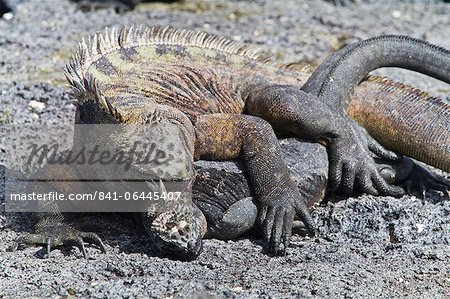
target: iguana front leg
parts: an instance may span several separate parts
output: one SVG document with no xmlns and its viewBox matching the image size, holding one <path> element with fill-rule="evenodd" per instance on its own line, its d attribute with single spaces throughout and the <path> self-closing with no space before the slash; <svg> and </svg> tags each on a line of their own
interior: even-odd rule
<svg viewBox="0 0 450 299">
<path fill-rule="evenodd" d="M 213 114 L 199 117 L 195 124 L 196 134 L 195 159 L 202 159 L 223 160 L 237 158 L 243 159 L 252 187 L 260 205 L 259 220 L 263 227 L 263 233 L 266 246 L 269 252 L 276 253 L 282 240 L 285 252 L 289 244 L 294 216 L 296 212 L 312 233 L 315 229 L 314 222 L 308 211 L 305 201 L 301 200 L 301 196 L 289 170 L 280 155 L 281 150 L 277 139 L 269 123 L 257 117 L 245 115 L 227 114 Z"/>
<path fill-rule="evenodd" d="M 353 121 L 343 114 L 330 107 L 316 96 L 308 94 L 293 86 L 285 85 L 262 85 L 250 86 L 245 92 L 246 98 L 246 111 L 250 114 L 264 118 L 274 127 L 275 131 L 294 134 L 299 137 L 307 138 L 311 140 L 326 142 L 328 150 L 330 165 L 329 173 L 330 189 L 334 191 L 340 188 L 347 193 L 351 193 L 355 187 L 366 193 L 376 195 L 380 194 L 398 196 L 404 194 L 404 190 L 398 187 L 389 185 L 380 174 L 372 157 L 372 153 L 389 160 L 395 160 L 398 156 L 394 153 L 386 150 L 360 128 L 353 125 Z"/>
<path fill-rule="evenodd" d="M 422 92 L 399 83 L 375 76 L 371 76 L 356 89 L 356 95 L 351 99 L 354 89 L 370 71 L 385 66 L 400 67 L 416 71 L 446 82 L 450 84 L 450 51 L 420 40 L 405 36 L 380 36 L 349 45 L 328 57 L 313 73 L 301 89 L 308 93 L 316 95 L 333 108 L 346 113 L 356 120 L 386 147 L 413 157 L 448 172 L 450 168 L 448 151 L 449 107 L 444 101 L 434 99 Z M 448 195 L 449 183 L 444 179 L 434 175 L 407 157 L 400 161 L 384 161 L 395 178 L 396 184 L 401 183 L 409 194 L 423 196 L 427 190 L 436 190 Z M 380 85 L 380 89 L 375 92 L 374 85 Z M 359 131 L 359 125 L 354 123 L 354 128 Z"/>
<path fill-rule="evenodd" d="M 434 99 L 422 92 L 399 83 L 394 82 L 382 78 L 372 77 L 360 84 L 355 97 L 351 98 L 356 86 L 373 70 L 383 67 L 400 67 L 421 73 L 450 84 L 450 51 L 422 40 L 404 36 L 387 35 L 371 38 L 348 46 L 336 52 L 325 60 L 313 73 L 301 89 L 306 92 L 317 96 L 333 108 L 351 116 L 369 131 L 371 135 L 388 148 L 395 150 L 450 173 L 450 163 L 448 147 L 449 139 L 449 107 L 447 103 L 438 99 Z M 380 85 L 377 91 L 372 87 Z"/>
</svg>

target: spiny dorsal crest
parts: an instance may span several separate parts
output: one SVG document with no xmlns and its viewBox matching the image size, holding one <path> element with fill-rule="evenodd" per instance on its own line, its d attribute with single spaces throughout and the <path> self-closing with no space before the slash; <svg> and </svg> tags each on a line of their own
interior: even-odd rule
<svg viewBox="0 0 450 299">
<path fill-rule="evenodd" d="M 209 49 L 234 55 L 245 57 L 259 61 L 264 62 L 268 60 L 266 56 L 260 54 L 259 49 L 231 40 L 227 38 L 207 33 L 184 29 L 182 30 L 169 27 L 153 27 L 147 28 L 131 26 L 132 27 L 119 29 L 113 28 L 109 31 L 107 27 L 103 32 L 98 32 L 94 35 L 89 37 L 87 41 L 83 38 L 78 50 L 66 66 L 65 71 L 65 75 L 72 88 L 73 94 L 80 104 L 89 96 L 97 93 L 95 85 L 95 79 L 88 72 L 89 66 L 97 61 L 104 56 L 119 49 L 123 49 L 146 46 L 154 46 L 161 45 L 176 46 L 176 45 Z"/>
<path fill-rule="evenodd" d="M 435 97 L 426 92 L 419 89 L 400 82 L 395 81 L 391 79 L 375 75 L 368 75 L 365 79 L 366 81 L 374 83 L 379 83 L 388 90 L 393 91 L 404 94 L 406 96 L 413 96 L 423 101 L 429 102 L 444 108 L 447 113 L 450 113 L 449 105 L 445 103 L 443 99 L 438 97 Z"/>
</svg>

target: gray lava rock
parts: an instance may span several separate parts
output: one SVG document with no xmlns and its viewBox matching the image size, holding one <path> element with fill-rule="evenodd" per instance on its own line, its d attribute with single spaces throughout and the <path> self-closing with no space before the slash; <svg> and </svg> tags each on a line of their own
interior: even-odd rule
<svg viewBox="0 0 450 299">
<path fill-rule="evenodd" d="M 50 259 L 42 259 L 42 248 L 23 248 L 11 253 L 7 249 L 20 234 L 33 228 L 28 215 L 5 213 L 3 204 L 0 211 L 0 297 L 34 297 L 75 295 L 81 297 L 103 298 L 108 297 L 163 297 L 180 298 L 211 295 L 219 297 L 252 298 L 287 297 L 318 298 L 448 298 L 449 290 L 448 250 L 450 237 L 450 203 L 436 194 L 429 194 L 425 201 L 409 196 L 401 198 L 362 196 L 325 204 L 317 207 L 313 214 L 318 224 L 320 235 L 314 239 L 294 235 L 287 257 L 271 257 L 263 254 L 260 240 L 248 237 L 232 241 L 205 240 L 203 253 L 197 260 L 188 263 L 155 257 L 143 232 L 125 215 L 115 218 L 110 215 L 87 215 L 105 242 L 109 253 L 104 255 L 88 245 L 89 260 L 83 259 L 77 250 L 65 248 L 52 251 Z M 83 13 L 69 0 L 27 0 L 15 6 L 12 19 L 0 18 L 0 164 L 15 170 L 24 169 L 25 141 L 36 136 L 44 140 L 65 140 L 70 147 L 74 111 L 62 72 L 64 64 L 76 48 L 76 44 L 81 38 L 109 26 L 133 23 L 154 26 L 186 27 L 211 32 L 258 45 L 280 62 L 308 61 L 317 64 L 338 47 L 346 43 L 382 34 L 405 34 L 420 38 L 450 49 L 450 6 L 440 1 L 361 1 L 357 5 L 338 6 L 322 1 L 287 0 L 283 1 L 193 0 L 170 4 L 152 3 L 139 4 L 133 11 L 119 15 L 112 8 Z M 378 72 L 445 98 L 450 94 L 448 85 L 405 71 L 386 69 Z M 286 147 L 296 152 L 289 163 L 293 166 L 302 153 L 293 140 L 288 142 Z M 45 108 L 38 114 L 27 106 L 33 100 L 45 103 Z M 314 174 L 314 153 L 306 159 L 310 162 Z"/>
</svg>

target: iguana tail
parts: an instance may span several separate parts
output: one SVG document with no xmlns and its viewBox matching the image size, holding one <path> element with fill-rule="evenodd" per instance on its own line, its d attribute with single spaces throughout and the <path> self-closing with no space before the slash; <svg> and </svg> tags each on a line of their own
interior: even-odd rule
<svg viewBox="0 0 450 299">
<path fill-rule="evenodd" d="M 450 105 L 442 100 L 432 97 L 422 91 L 380 77 L 372 76 L 355 89 L 369 72 L 380 67 L 399 67 L 419 72 L 441 80 L 450 84 L 450 51 L 418 39 L 405 36 L 386 35 L 373 38 L 348 46 L 338 51 L 325 60 L 312 75 L 302 88 L 304 91 L 315 94 L 332 106 L 345 111 L 367 129 L 370 134 L 386 147 L 425 162 L 450 173 Z M 350 98 L 355 90 L 355 97 Z"/>
<path fill-rule="evenodd" d="M 313 93 L 322 98 L 334 107 L 341 107 L 345 110 L 349 101 L 349 96 L 353 93 L 354 89 L 370 71 L 383 67 L 398 67 L 416 71 L 443 81 L 450 84 L 450 51 L 422 40 L 405 36 L 387 35 L 371 38 L 346 47 L 335 53 L 325 60 L 306 82 L 302 89 L 309 93 Z"/>
<path fill-rule="evenodd" d="M 422 91 L 388 79 L 376 76 L 370 76 L 356 88 L 348 107 L 348 114 L 366 128 L 370 135 L 377 139 L 382 145 L 388 148 L 420 160 L 450 173 L 450 105 L 442 99 L 433 97 Z"/>
</svg>

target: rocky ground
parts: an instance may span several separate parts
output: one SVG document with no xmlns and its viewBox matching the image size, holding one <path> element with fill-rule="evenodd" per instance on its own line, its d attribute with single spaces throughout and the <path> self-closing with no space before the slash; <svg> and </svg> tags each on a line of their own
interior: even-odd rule
<svg viewBox="0 0 450 299">
<path fill-rule="evenodd" d="M 3 204 L 0 211 L 0 297 L 41 297 L 45 296 L 114 297 L 276 297 L 325 298 L 450 298 L 450 203 L 436 194 L 429 194 L 426 200 L 406 196 L 400 199 L 366 196 L 346 199 L 319 207 L 314 213 L 321 235 L 313 239 L 295 236 L 286 257 L 270 257 L 262 253 L 261 242 L 250 237 L 231 241 L 206 240 L 203 254 L 194 262 L 182 262 L 156 257 L 149 251 L 149 244 L 141 230 L 136 231 L 132 222 L 122 217 L 95 216 L 99 233 L 107 245 L 108 253 L 102 254 L 94 248 L 87 248 L 91 259 L 84 259 L 76 249 L 53 250 L 50 259 L 42 259 L 44 250 L 40 248 L 26 248 L 13 252 L 7 250 L 20 233 L 32 229 L 27 215 L 5 213 Z M 228 36 L 233 39 L 256 44 L 271 54 L 277 61 L 318 63 L 341 44 L 380 34 L 405 34 L 420 38 L 450 49 L 450 4 L 438 1 L 355 1 L 347 6 L 337 6 L 325 1 L 278 1 L 196 0 L 179 3 L 147 3 L 138 5 L 134 11 L 118 14 L 112 8 L 84 13 L 68 0 L 30 0 L 26 1 L 10 1 L 13 10 L 0 18 L 0 164 L 10 169 L 24 170 L 24 140 L 37 137 L 47 140 L 71 140 L 74 107 L 67 92 L 62 69 L 81 38 L 105 27 L 121 24 L 167 25 L 199 29 Z M 410 72 L 384 69 L 383 74 L 421 88 L 443 98 L 449 97 L 449 86 Z"/>
</svg>

